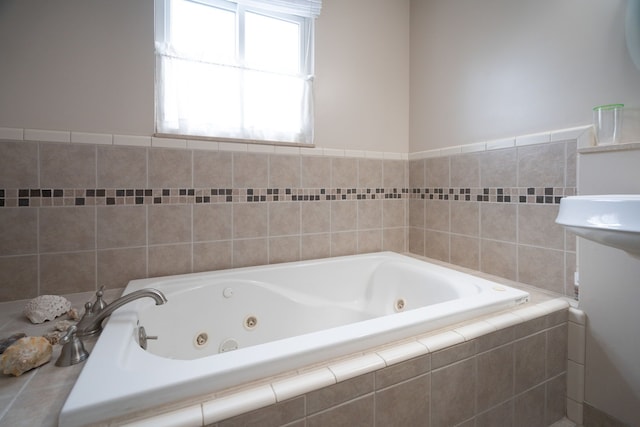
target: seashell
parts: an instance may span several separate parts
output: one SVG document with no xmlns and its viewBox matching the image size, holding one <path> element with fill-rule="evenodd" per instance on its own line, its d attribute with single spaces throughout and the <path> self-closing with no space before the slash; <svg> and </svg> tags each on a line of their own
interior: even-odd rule
<svg viewBox="0 0 640 427">
<path fill-rule="evenodd" d="M 77 321 L 80 319 L 81 315 L 80 311 L 76 308 L 71 308 L 67 313 L 68 318 L 71 320 Z"/>
<path fill-rule="evenodd" d="M 42 336 L 52 345 L 55 345 L 59 343 L 60 339 L 65 335 L 65 332 L 61 331 L 53 331 L 49 332 Z"/>
<path fill-rule="evenodd" d="M 10 346 L 14 343 L 21 338 L 27 337 L 25 333 L 16 333 L 5 339 L 0 339 L 0 354 L 1 354 Z"/>
<path fill-rule="evenodd" d="M 67 331 L 71 325 L 72 326 L 75 322 L 68 320 L 61 320 L 56 322 L 54 327 L 56 331 Z"/>
<path fill-rule="evenodd" d="M 18 340 L 3 353 L 0 362 L 0 366 L 4 374 L 10 374 L 15 376 L 19 376 L 23 373 L 47 363 L 51 359 L 52 353 L 52 346 L 46 338 L 42 337 L 26 337 Z"/>
<path fill-rule="evenodd" d="M 53 295 L 42 295 L 30 300 L 26 305 L 23 312 L 28 319 L 34 324 L 38 324 L 48 320 L 52 320 L 59 316 L 68 312 L 71 307 L 71 302 L 64 297 Z"/>
</svg>

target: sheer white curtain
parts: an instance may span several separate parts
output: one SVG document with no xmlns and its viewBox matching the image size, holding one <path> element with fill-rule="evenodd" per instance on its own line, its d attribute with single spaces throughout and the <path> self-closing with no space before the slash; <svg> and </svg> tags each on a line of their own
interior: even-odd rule
<svg viewBox="0 0 640 427">
<path fill-rule="evenodd" d="M 300 143 L 311 143 L 313 139 L 313 24 L 320 11 L 321 0 L 239 0 L 235 2 L 216 0 L 195 1 L 185 0 L 156 0 L 156 132 L 160 134 L 174 134 L 229 139 Z"/>
</svg>

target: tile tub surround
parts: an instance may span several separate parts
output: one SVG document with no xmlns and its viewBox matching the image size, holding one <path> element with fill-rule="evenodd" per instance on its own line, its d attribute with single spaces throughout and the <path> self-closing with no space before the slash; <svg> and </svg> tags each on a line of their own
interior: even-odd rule
<svg viewBox="0 0 640 427">
<path fill-rule="evenodd" d="M 175 406 L 161 408 L 166 412 L 161 418 L 142 421 L 121 420 L 112 425 L 182 425 L 244 425 L 249 421 L 269 420 L 274 426 L 307 419 L 307 425 L 327 425 L 344 416 L 347 424 L 358 423 L 363 415 L 376 417 L 378 425 L 408 425 L 419 416 L 419 424 L 440 425 L 438 420 L 457 423 L 458 418 L 481 425 L 496 425 L 493 420 L 514 421 L 516 425 L 547 425 L 564 416 L 564 408 L 567 347 L 567 302 L 555 294 L 480 273 L 476 275 L 527 290 L 531 295 L 531 303 L 422 336 L 317 366 L 202 398 L 201 402 L 177 402 Z M 82 366 L 58 368 L 49 363 L 20 377 L 0 377 L 0 424 L 56 426 L 58 413 Z M 51 328 L 51 324 L 31 325 L 20 314 L 25 301 L 0 303 L 0 330 L 3 335 L 19 330 L 34 334 Z M 469 393 L 468 386 L 472 387 L 473 398 L 463 405 L 460 398 L 449 399 L 448 390 L 459 396 L 456 387 L 462 387 L 461 396 Z M 91 298 L 91 292 L 69 296 L 76 307 Z M 415 405 L 416 395 L 424 399 L 425 405 Z M 459 405 L 460 409 L 449 411 L 448 405 Z M 54 359 L 60 350 L 57 345 L 54 349 Z M 39 401 L 35 408 L 27 403 Z M 435 388 L 442 380 L 447 385 Z M 117 295 L 112 291 L 109 300 Z"/>
<path fill-rule="evenodd" d="M 46 139 L 48 134 L 3 129 L 0 136 L 16 140 L 0 140 L 0 232 L 5 237 L 0 245 L 0 301 L 27 298 L 46 293 L 65 293 L 96 289 L 100 285 L 123 287 L 130 279 L 387 250 L 415 253 L 572 295 L 575 264 L 575 238 L 553 224 L 560 198 L 575 193 L 575 140 L 561 141 L 553 137 L 512 146 L 482 144 L 483 151 L 451 154 L 453 150 L 412 154 L 410 162 L 393 153 L 350 152 L 343 150 L 256 146 L 112 135 L 84 140 L 73 132 L 62 142 L 57 133 L 48 137 L 49 142 L 37 142 L 35 136 Z"/>
<path fill-rule="evenodd" d="M 516 146 L 488 151 L 443 155 L 409 160 L 409 252 L 415 253 L 517 281 L 534 285 L 570 296 L 575 294 L 573 276 L 576 269 L 576 237 L 555 223 L 561 197 L 576 194 L 576 155 L 577 139 L 540 144 Z"/>
<path fill-rule="evenodd" d="M 203 150 L 76 143 L 23 141 L 0 141 L 0 277 L 0 301 L 23 299 L 49 293 L 62 294 L 94 290 L 101 285 L 111 288 L 122 288 L 131 279 L 388 250 L 403 253 L 406 249 L 406 224 L 408 196 L 408 163 L 399 156 L 363 157 L 372 153 L 351 153 L 335 150 L 314 150 L 312 156 L 286 147 L 278 147 L 286 153 L 245 151 Z"/>
</svg>

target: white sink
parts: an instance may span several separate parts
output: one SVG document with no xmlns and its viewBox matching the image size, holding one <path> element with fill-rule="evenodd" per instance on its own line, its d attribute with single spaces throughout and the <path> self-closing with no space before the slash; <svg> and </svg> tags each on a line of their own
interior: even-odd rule
<svg viewBox="0 0 640 427">
<path fill-rule="evenodd" d="M 579 236 L 599 243 L 626 251 L 636 257 L 640 257 L 640 195 L 593 195 L 591 196 L 572 196 L 561 199 L 560 209 L 556 222 Z"/>
</svg>

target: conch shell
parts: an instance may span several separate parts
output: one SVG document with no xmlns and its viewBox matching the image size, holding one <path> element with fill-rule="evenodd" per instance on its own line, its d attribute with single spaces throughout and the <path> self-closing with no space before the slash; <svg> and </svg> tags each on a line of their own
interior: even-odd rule
<svg viewBox="0 0 640 427">
<path fill-rule="evenodd" d="M 42 323 L 48 320 L 52 320 L 68 312 L 71 308 L 71 302 L 62 296 L 50 295 L 42 295 L 30 300 L 26 305 L 23 311 L 25 315 L 32 323 L 37 324 Z"/>
</svg>

